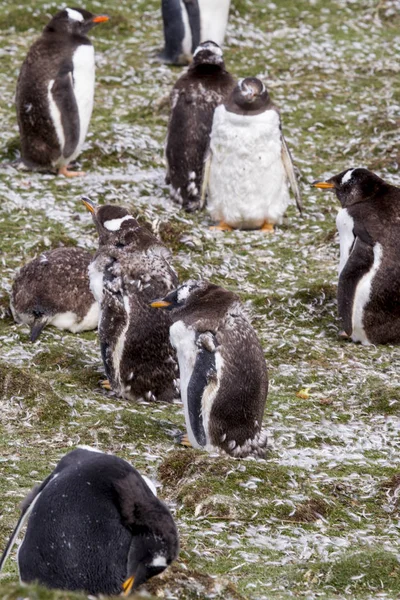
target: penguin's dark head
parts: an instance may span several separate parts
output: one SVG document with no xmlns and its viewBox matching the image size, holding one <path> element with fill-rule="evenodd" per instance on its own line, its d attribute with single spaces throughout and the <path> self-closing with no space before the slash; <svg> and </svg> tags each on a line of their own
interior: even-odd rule
<svg viewBox="0 0 400 600">
<path fill-rule="evenodd" d="M 89 198 L 83 197 L 82 202 L 91 213 L 99 235 L 99 245 L 113 245 L 117 247 L 122 247 L 130 245 L 136 241 L 139 234 L 143 229 L 135 218 L 130 214 L 126 208 L 114 205 L 108 205 L 96 206 Z"/>
<path fill-rule="evenodd" d="M 350 168 L 336 175 L 325 181 L 317 181 L 313 182 L 312 186 L 322 189 L 329 189 L 336 192 L 336 194 L 343 207 L 347 207 L 370 199 L 385 191 L 388 186 L 382 179 L 370 171 L 364 168 Z"/>
<path fill-rule="evenodd" d="M 193 62 L 191 68 L 198 70 L 202 70 L 204 68 L 209 69 L 209 67 L 216 67 L 219 69 L 224 68 L 223 52 L 219 45 L 212 41 L 207 41 L 200 44 L 196 49 L 193 54 Z"/>
<path fill-rule="evenodd" d="M 51 20 L 45 28 L 44 32 L 64 33 L 72 35 L 85 35 L 89 32 L 91 28 L 100 23 L 108 21 L 109 17 L 105 15 L 95 15 L 83 9 L 77 8 L 65 8 L 57 13 Z"/>
<path fill-rule="evenodd" d="M 203 295 L 204 291 L 208 288 L 210 284 L 204 281 L 198 281 L 190 280 L 171 292 L 162 299 L 151 302 L 151 306 L 154 308 L 164 308 L 170 311 L 177 310 L 184 308 L 194 300 Z"/>
<path fill-rule="evenodd" d="M 151 578 L 163 572 L 175 559 L 177 555 L 179 545 L 177 539 L 177 533 L 172 540 L 167 540 L 149 533 L 137 536 L 135 536 L 128 556 L 128 567 L 127 569 L 128 577 L 123 585 L 124 595 L 129 595 L 130 592 L 137 589 L 141 585 Z"/>
<path fill-rule="evenodd" d="M 254 77 L 249 77 L 240 80 L 232 92 L 230 100 L 230 104 L 234 104 L 242 110 L 254 112 L 265 110 L 270 103 L 270 97 L 268 91 L 262 81 Z"/>
</svg>

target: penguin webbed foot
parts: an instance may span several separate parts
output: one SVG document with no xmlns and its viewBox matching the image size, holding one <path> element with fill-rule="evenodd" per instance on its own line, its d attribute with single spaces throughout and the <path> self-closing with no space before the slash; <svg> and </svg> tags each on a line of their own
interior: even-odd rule
<svg viewBox="0 0 400 600">
<path fill-rule="evenodd" d="M 232 227 L 224 222 L 225 221 L 220 221 L 220 223 L 216 225 L 212 226 L 210 226 L 210 230 L 219 231 L 232 231 L 233 229 L 233 227 Z"/>
<path fill-rule="evenodd" d="M 58 175 L 62 175 L 68 178 L 78 177 L 85 176 L 87 172 L 81 171 L 69 171 L 66 165 L 62 167 L 60 167 L 58 171 Z"/>
<path fill-rule="evenodd" d="M 274 224 L 267 221 L 265 221 L 260 230 L 261 232 L 271 234 L 269 233 L 274 233 Z"/>
<path fill-rule="evenodd" d="M 180 433 L 177 437 L 178 444 L 184 447 L 191 448 L 193 447 L 188 437 L 187 433 Z"/>
<path fill-rule="evenodd" d="M 108 379 L 103 379 L 105 380 L 100 381 L 100 385 L 102 389 L 109 391 L 113 390 L 112 389 L 110 382 Z"/>
</svg>

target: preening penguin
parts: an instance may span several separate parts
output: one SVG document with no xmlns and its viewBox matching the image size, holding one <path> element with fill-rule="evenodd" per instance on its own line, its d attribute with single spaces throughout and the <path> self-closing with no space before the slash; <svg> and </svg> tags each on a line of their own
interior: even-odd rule
<svg viewBox="0 0 400 600">
<path fill-rule="evenodd" d="M 70 177 L 85 174 L 67 170 L 68 164 L 80 154 L 87 132 L 93 107 L 95 68 L 93 47 L 87 35 L 90 29 L 97 24 L 109 20 L 105 15 L 96 16 L 86 10 L 65 8 L 55 15 L 44 29 L 40 38 L 32 45 L 22 66 L 18 80 L 16 96 L 16 107 L 21 140 L 21 155 L 23 163 L 30 169 L 49 169 L 56 168 L 60 174 Z"/>
<path fill-rule="evenodd" d="M 229 14 L 230 0 L 162 0 L 161 5 L 164 29 L 165 47 L 158 56 L 161 61 L 168 64 L 186 65 L 190 61 L 193 53 L 200 42 L 211 40 L 219 45 L 223 44 Z"/>
<path fill-rule="evenodd" d="M 284 214 L 289 203 L 288 178 L 300 212 L 302 211 L 301 198 L 290 154 L 283 136 L 278 108 L 273 105 L 267 90 L 261 81 L 252 77 L 241 80 L 233 91 L 227 103 L 216 108 L 213 120 L 208 157 L 206 163 L 203 190 L 203 199 L 208 191 L 207 207 L 214 221 L 219 221 L 218 229 L 254 229 L 261 228 L 265 231 L 273 231 L 274 224 L 281 223 Z"/>
<path fill-rule="evenodd" d="M 179 545 L 177 530 L 172 516 L 165 504 L 159 501 L 143 477 L 126 461 L 118 457 L 83 447 L 74 450 L 63 457 L 54 470 L 39 486 L 33 489 L 23 504 L 21 516 L 0 561 L 0 571 L 25 521 L 29 517 L 26 533 L 18 553 L 18 564 L 21 581 L 25 583 L 36 581 L 49 588 L 72 591 L 77 590 L 92 594 L 116 595 L 124 591 L 126 595 L 149 579 L 165 570 L 178 555 Z"/>
<path fill-rule="evenodd" d="M 96 207 L 86 198 L 83 203 L 90 210 L 99 235 L 99 248 L 89 268 L 90 284 L 94 295 L 100 304 L 99 336 L 103 361 L 107 377 L 113 390 L 122 397 L 133 400 L 144 398 L 148 400 L 172 401 L 176 393 L 176 383 L 177 367 L 174 352 L 169 341 L 170 318 L 168 314 L 155 314 L 148 303 L 156 296 L 164 295 L 177 286 L 177 275 L 170 265 L 171 253 L 148 229 L 141 227 L 137 221 L 125 208 L 109 205 Z"/>
<path fill-rule="evenodd" d="M 152 303 L 153 308 L 164 308 L 170 311 L 173 323 L 170 330 L 171 343 L 176 348 L 180 371 L 181 393 L 189 441 L 193 447 L 211 450 L 217 447 L 235 457 L 244 457 L 252 454 L 262 456 L 266 453 L 267 437 L 261 427 L 268 389 L 267 369 L 262 348 L 237 295 L 207 281 L 189 281 L 165 297 Z"/>
<path fill-rule="evenodd" d="M 39 336 L 44 327 L 49 324 L 61 329 L 66 329 L 74 333 L 97 328 L 99 316 L 99 306 L 90 289 L 89 284 L 88 267 L 93 258 L 91 253 L 81 248 L 67 248 L 61 247 L 43 253 L 22 267 L 14 281 L 10 301 L 10 306 L 14 319 L 18 323 L 28 324 L 31 329 L 30 339 L 33 343 Z"/>
<path fill-rule="evenodd" d="M 200 205 L 205 153 L 208 147 L 214 109 L 228 98 L 235 85 L 235 79 L 226 71 L 221 48 L 213 42 L 202 43 L 195 51 L 193 61 L 187 72 L 178 79 L 171 93 L 171 112 L 166 143 L 167 180 L 171 185 L 171 195 L 177 201 L 188 211 L 196 210 Z"/>
<path fill-rule="evenodd" d="M 340 257 L 338 291 L 338 312 L 346 334 L 355 342 L 370 344 L 400 343 L 400 189 L 387 183 L 369 170 L 362 168 L 346 170 L 326 181 L 318 181 L 313 184 L 315 187 L 334 190 L 342 206 L 336 221 L 340 239 Z"/>
</svg>

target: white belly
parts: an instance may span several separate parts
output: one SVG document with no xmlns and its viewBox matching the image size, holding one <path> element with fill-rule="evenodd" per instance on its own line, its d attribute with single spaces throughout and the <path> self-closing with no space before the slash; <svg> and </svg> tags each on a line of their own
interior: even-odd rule
<svg viewBox="0 0 400 600">
<path fill-rule="evenodd" d="M 354 225 L 354 221 L 349 214 L 347 209 L 340 209 L 337 215 L 336 223 L 339 234 L 340 242 L 340 259 L 338 272 L 339 276 L 343 269 L 349 257 L 350 249 L 354 242 L 354 236 L 353 231 Z"/>
<path fill-rule="evenodd" d="M 284 166 L 281 155 L 282 148 L 279 115 L 271 109 L 257 116 L 243 116 L 227 112 L 224 106 L 220 106 L 215 110 L 211 138 L 211 147 L 212 157 L 210 171 L 208 195 L 208 209 L 213 219 L 217 221 L 222 220 L 233 227 L 248 229 L 261 227 L 265 221 L 272 223 L 280 223 L 289 203 L 289 193 Z"/>
<path fill-rule="evenodd" d="M 81 45 L 76 50 L 73 56 L 73 64 L 74 68 L 73 75 L 75 98 L 77 103 L 80 123 L 79 141 L 77 147 L 72 155 L 68 157 L 68 161 L 74 160 L 79 155 L 87 134 L 93 107 L 94 95 L 95 70 L 94 49 L 92 45 Z"/>
<path fill-rule="evenodd" d="M 199 0 L 199 4 L 201 17 L 201 37 L 200 42 L 208 41 L 208 40 L 216 42 L 220 46 L 223 44 L 227 25 L 230 5 L 230 0 Z"/>
<path fill-rule="evenodd" d="M 376 243 L 374 247 L 374 261 L 370 271 L 363 276 L 357 286 L 354 297 L 352 315 L 352 333 L 351 337 L 354 342 L 360 342 L 365 345 L 370 344 L 363 325 L 363 320 L 364 310 L 371 297 L 372 282 L 381 264 L 382 260 L 383 250 L 380 244 Z"/>
</svg>

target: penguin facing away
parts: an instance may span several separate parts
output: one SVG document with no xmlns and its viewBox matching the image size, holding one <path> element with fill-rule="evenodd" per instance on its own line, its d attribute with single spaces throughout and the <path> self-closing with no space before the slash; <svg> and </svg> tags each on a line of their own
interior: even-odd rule
<svg viewBox="0 0 400 600">
<path fill-rule="evenodd" d="M 202 196 L 202 202 L 208 192 L 207 208 L 213 220 L 219 222 L 217 229 L 261 229 L 267 232 L 273 231 L 274 225 L 281 222 L 289 202 L 288 179 L 294 194 L 299 211 L 302 212 L 301 196 L 297 183 L 290 154 L 282 132 L 280 116 L 277 107 L 273 105 L 268 92 L 264 85 L 259 79 L 251 77 L 239 81 L 226 103 L 215 110 L 212 127 L 209 151 L 206 163 Z"/>
<path fill-rule="evenodd" d="M 195 51 L 193 61 L 186 73 L 181 76 L 175 84 L 171 94 L 171 111 L 166 142 L 167 182 L 171 183 L 171 194 L 174 199 L 181 204 L 185 210 L 192 211 L 200 207 L 205 154 L 208 147 L 213 116 L 215 108 L 227 99 L 235 86 L 235 79 L 226 71 L 221 48 L 213 42 L 209 41 L 201 44 Z"/>
<path fill-rule="evenodd" d="M 207 281 L 189 281 L 169 294 L 162 300 L 153 301 L 152 307 L 169 310 L 173 321 L 170 331 L 171 344 L 176 348 L 179 364 L 182 400 L 184 408 L 188 439 L 193 447 L 209 451 L 218 448 L 235 457 L 244 457 L 250 455 L 265 456 L 267 441 L 266 433 L 261 429 L 268 388 L 268 376 L 263 350 L 237 295 Z"/>
<path fill-rule="evenodd" d="M 21 581 L 26 584 L 35 581 L 51 589 L 78 590 L 90 594 L 116 595 L 124 591 L 126 595 L 152 577 L 162 572 L 177 557 L 179 547 L 178 534 L 173 518 L 165 504 L 158 500 L 144 478 L 126 460 L 86 447 L 79 447 L 64 456 L 49 476 L 29 494 L 22 506 L 21 516 L 0 560 L 0 572 L 10 552 L 25 521 L 29 517 L 26 533 L 18 553 L 18 565 Z"/>
<path fill-rule="evenodd" d="M 21 140 L 21 158 L 25 166 L 31 169 L 57 169 L 59 174 L 69 177 L 85 174 L 81 172 L 68 171 L 67 166 L 80 154 L 87 132 L 93 107 L 95 68 L 93 47 L 87 35 L 90 29 L 97 24 L 108 20 L 109 16 L 101 15 L 97 16 L 85 10 L 77 8 L 66 8 L 55 15 L 44 29 L 41 36 L 31 47 L 22 65 L 17 85 L 16 100 L 17 117 Z"/>
<path fill-rule="evenodd" d="M 339 276 L 337 295 L 339 316 L 343 324 L 345 334 L 355 342 L 360 342 L 365 345 L 372 344 L 400 343 L 400 188 L 390 185 L 369 170 L 362 168 L 352 168 L 344 171 L 325 181 L 313 182 L 314 187 L 334 190 L 342 206 L 336 220 L 340 241 L 340 253 Z"/>
<path fill-rule="evenodd" d="M 144 399 L 171 402 L 176 394 L 176 379 L 177 368 L 174 351 L 169 342 L 170 319 L 168 314 L 155 314 L 149 305 L 150 300 L 157 296 L 164 295 L 176 287 L 178 281 L 176 273 L 170 265 L 171 253 L 146 227 L 141 227 L 137 221 L 125 208 L 112 205 L 95 206 L 86 198 L 83 203 L 91 213 L 99 235 L 99 248 L 89 268 L 90 287 L 100 305 L 99 338 L 104 367 L 110 387 L 119 395 L 130 400 Z"/>
<path fill-rule="evenodd" d="M 93 258 L 92 254 L 85 249 L 72 247 L 60 247 L 42 254 L 23 266 L 13 282 L 10 305 L 14 320 L 18 323 L 28 324 L 31 329 L 30 338 L 32 342 L 36 341 L 44 327 L 50 325 L 76 333 L 97 328 L 99 316 L 99 306 L 92 293 L 89 286 L 88 267 Z"/>
<path fill-rule="evenodd" d="M 169 64 L 182 65 L 190 63 L 192 55 L 199 44 L 209 39 L 221 46 L 223 43 L 229 14 L 230 0 L 162 0 L 161 6 L 164 30 L 165 47 L 158 57 L 162 62 Z"/>
</svg>

